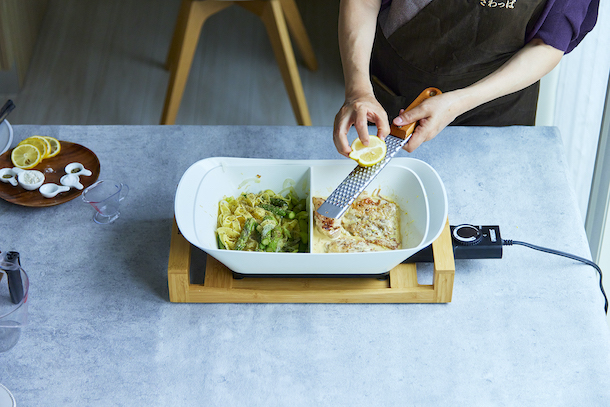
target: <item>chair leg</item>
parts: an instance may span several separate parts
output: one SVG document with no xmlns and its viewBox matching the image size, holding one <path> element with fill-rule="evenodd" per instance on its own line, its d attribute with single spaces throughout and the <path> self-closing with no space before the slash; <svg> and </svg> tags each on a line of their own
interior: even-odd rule
<svg viewBox="0 0 610 407">
<path fill-rule="evenodd" d="M 179 51 L 182 47 L 183 40 L 192 0 L 183 0 L 181 4 L 172 38 L 166 60 L 165 66 L 167 70 L 171 70 L 175 62 Z"/>
<path fill-rule="evenodd" d="M 317 70 L 318 66 L 317 61 L 306 30 L 297 6 L 294 0 L 280 0 L 281 5 L 283 10 L 288 28 L 305 63 L 305 64 L 309 70 L 313 71 Z"/>
<path fill-rule="evenodd" d="M 234 3 L 230 1 L 218 1 L 208 0 L 204 1 L 194 0 L 183 0 L 180 13 L 172 41 L 172 47 L 169 52 L 167 63 L 171 70 L 163 111 L 160 124 L 175 124 L 176 118 L 190 70 L 203 24 L 207 18 Z"/>
<path fill-rule="evenodd" d="M 264 23 L 289 97 L 298 124 L 301 125 L 311 126 L 312 124 L 303 89 L 289 35 L 283 11 L 279 0 L 272 0 L 266 1 L 255 0 L 251 1 L 237 2 L 234 3 L 258 15 Z"/>
</svg>

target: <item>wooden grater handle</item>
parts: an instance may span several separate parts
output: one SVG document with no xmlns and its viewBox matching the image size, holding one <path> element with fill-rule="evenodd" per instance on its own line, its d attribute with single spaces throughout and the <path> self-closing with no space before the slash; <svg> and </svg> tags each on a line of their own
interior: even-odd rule
<svg viewBox="0 0 610 407">
<path fill-rule="evenodd" d="M 405 139 L 413 133 L 417 123 L 415 122 L 410 124 L 401 126 L 397 126 L 392 123 L 391 126 L 390 134 L 400 138 Z M 438 95 L 442 93 L 439 89 L 431 87 L 424 90 L 405 110 L 408 111 L 414 108 L 420 104 L 425 100 L 431 97 Z"/>
</svg>

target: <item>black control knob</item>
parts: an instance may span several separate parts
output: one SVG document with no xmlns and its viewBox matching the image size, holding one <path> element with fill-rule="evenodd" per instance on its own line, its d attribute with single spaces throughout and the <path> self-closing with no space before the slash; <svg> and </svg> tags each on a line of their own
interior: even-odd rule
<svg viewBox="0 0 610 407">
<path fill-rule="evenodd" d="M 467 224 L 457 225 L 453 230 L 453 239 L 458 243 L 466 246 L 470 246 L 478 244 L 482 239 L 483 235 L 479 227 L 473 225 Z"/>
</svg>

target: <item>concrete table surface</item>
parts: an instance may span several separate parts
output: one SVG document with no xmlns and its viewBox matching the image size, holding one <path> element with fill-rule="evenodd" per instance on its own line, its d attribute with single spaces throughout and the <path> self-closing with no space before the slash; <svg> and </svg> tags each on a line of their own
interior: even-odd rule
<svg viewBox="0 0 610 407">
<path fill-rule="evenodd" d="M 605 406 L 610 405 L 610 339 L 595 269 L 575 261 L 517 246 L 505 247 L 502 260 L 457 260 L 452 303 L 442 304 L 177 304 L 168 302 L 167 269 L 175 190 L 182 174 L 194 161 L 213 156 L 300 159 L 338 159 L 329 127 L 133 126 L 15 126 L 14 144 L 36 133 L 84 145 L 96 153 L 101 163 L 100 179 L 114 179 L 128 184 L 131 192 L 122 203 L 121 217 L 109 226 L 92 223 L 93 209 L 80 198 L 49 208 L 26 208 L 0 200 L 0 251 L 17 250 L 30 277 L 29 322 L 15 348 L 0 354 L 0 382 L 12 392 L 19 406 Z M 552 127 L 450 128 L 409 155 L 431 164 L 438 171 L 447 188 L 450 223 L 499 224 L 503 239 L 520 240 L 590 258 L 583 222 L 569 184 L 560 133 Z M 423 266 L 422 279 L 430 277 Z"/>
</svg>

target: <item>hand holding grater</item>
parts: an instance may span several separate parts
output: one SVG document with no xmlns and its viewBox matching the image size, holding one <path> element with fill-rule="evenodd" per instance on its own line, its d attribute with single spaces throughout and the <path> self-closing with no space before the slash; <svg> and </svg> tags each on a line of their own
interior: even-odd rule
<svg viewBox="0 0 610 407">
<path fill-rule="evenodd" d="M 417 123 L 411 123 L 411 124 L 399 127 L 391 123 L 391 132 L 385 139 L 387 150 L 385 158 L 376 165 L 369 167 L 362 167 L 358 165 L 340 184 L 317 210 L 320 215 L 331 218 L 340 218 L 353 202 L 363 191 L 397 153 L 409 140 L 415 129 Z M 427 88 L 407 107 L 406 111 L 413 109 L 427 99 L 436 95 L 441 94 L 441 90 L 434 88 Z"/>
</svg>

